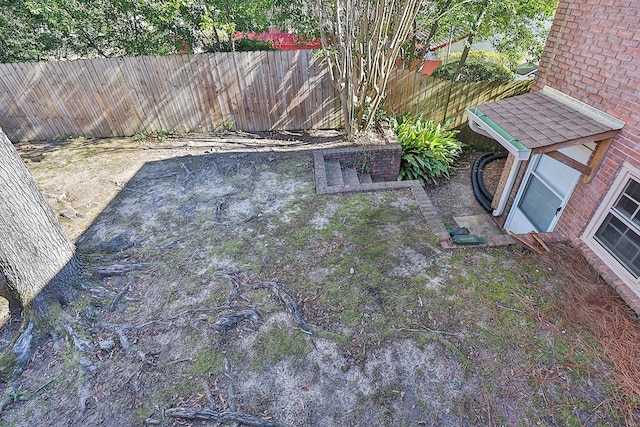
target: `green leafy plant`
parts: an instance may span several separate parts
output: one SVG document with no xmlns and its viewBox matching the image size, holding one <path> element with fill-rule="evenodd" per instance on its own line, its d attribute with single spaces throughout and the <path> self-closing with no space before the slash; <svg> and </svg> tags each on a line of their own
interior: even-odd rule
<svg viewBox="0 0 640 427">
<path fill-rule="evenodd" d="M 149 141 L 153 139 L 156 139 L 162 142 L 168 138 L 174 136 L 174 132 L 167 130 L 161 130 L 157 131 L 147 132 L 143 131 L 136 133 L 133 137 L 135 141 Z"/>
<path fill-rule="evenodd" d="M 174 132 L 173 131 L 165 130 L 160 130 L 156 132 L 156 136 L 158 140 L 163 141 L 170 137 L 174 136 Z"/>
<path fill-rule="evenodd" d="M 407 114 L 391 120 L 391 126 L 397 136 L 402 149 L 402 158 L 398 180 L 417 180 L 424 184 L 425 178 L 437 184 L 439 179 L 448 179 L 456 173 L 453 165 L 463 149 L 463 143 L 456 139 L 457 130 L 449 129 L 451 120 L 441 124 L 437 124 L 431 120 L 426 120 L 420 115 L 412 119 Z"/>
<path fill-rule="evenodd" d="M 479 82 L 483 81 L 504 82 L 514 80 L 514 74 L 511 69 L 513 65 L 506 56 L 495 53 L 482 51 L 471 51 L 461 71 L 461 73 L 457 81 L 462 82 Z M 433 75 L 444 80 L 452 80 L 460 60 L 460 54 L 456 52 L 451 55 L 446 63 L 437 68 L 434 72 Z"/>
<path fill-rule="evenodd" d="M 139 132 L 134 135 L 134 140 L 137 141 L 144 141 L 148 140 L 150 136 L 149 133 L 142 131 L 140 132 Z"/>
<path fill-rule="evenodd" d="M 232 41 L 230 39 L 213 44 L 204 46 L 204 50 L 207 52 L 230 52 L 234 51 L 238 52 L 247 51 L 272 51 L 277 49 L 269 42 L 258 39 L 251 39 L 244 37 L 241 39 Z"/>
</svg>

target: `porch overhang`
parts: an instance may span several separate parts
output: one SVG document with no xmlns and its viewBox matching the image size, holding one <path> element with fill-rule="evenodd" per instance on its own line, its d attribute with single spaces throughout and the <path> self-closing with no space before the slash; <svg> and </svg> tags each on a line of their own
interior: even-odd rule
<svg viewBox="0 0 640 427">
<path fill-rule="evenodd" d="M 515 156 L 519 160 L 528 160 L 531 154 L 531 150 L 523 144 L 515 137 L 508 132 L 496 122 L 483 112 L 477 107 L 473 107 L 467 109 L 471 129 L 475 132 L 494 139 L 500 143 L 507 151 Z"/>
<path fill-rule="evenodd" d="M 546 87 L 542 90 L 480 105 L 467 109 L 471 129 L 478 133 L 493 138 L 520 161 L 528 160 L 533 154 L 547 154 L 581 172 L 589 180 L 599 165 L 610 141 L 625 124 L 620 120 L 552 88 Z M 591 156 L 586 164 L 570 157 L 558 150 L 583 144 L 593 150 Z"/>
</svg>

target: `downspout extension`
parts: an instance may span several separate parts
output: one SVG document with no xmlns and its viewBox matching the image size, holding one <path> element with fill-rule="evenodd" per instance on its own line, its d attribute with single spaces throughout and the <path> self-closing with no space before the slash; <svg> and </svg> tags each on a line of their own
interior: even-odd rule
<svg viewBox="0 0 640 427">
<path fill-rule="evenodd" d="M 517 177 L 520 166 L 523 160 L 518 159 L 518 157 L 514 155 L 514 160 L 511 166 L 507 179 L 504 190 L 502 192 L 498 205 L 494 211 L 493 209 L 492 215 L 496 217 L 500 216 L 503 214 Z"/>
</svg>

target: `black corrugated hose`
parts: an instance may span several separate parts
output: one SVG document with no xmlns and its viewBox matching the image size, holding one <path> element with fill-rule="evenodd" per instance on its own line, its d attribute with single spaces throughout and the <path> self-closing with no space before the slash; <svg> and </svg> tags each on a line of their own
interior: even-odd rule
<svg viewBox="0 0 640 427">
<path fill-rule="evenodd" d="M 488 153 L 485 153 L 479 156 L 474 162 L 471 174 L 471 178 L 474 195 L 476 199 L 487 212 L 492 212 L 491 201 L 492 203 L 493 195 L 488 190 L 484 182 L 483 175 L 484 168 L 493 161 L 506 158 L 507 157 L 507 153 L 494 154 L 492 151 Z"/>
</svg>

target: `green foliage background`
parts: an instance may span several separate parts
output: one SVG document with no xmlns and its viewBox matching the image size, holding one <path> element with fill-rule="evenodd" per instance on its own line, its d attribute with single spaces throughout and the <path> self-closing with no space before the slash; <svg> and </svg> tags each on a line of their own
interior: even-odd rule
<svg viewBox="0 0 640 427">
<path fill-rule="evenodd" d="M 313 14 L 307 11 L 308 6 L 306 0 L 205 0 L 199 1 L 179 0 L 0 0 L 0 62 L 11 62 L 144 55 L 163 55 L 196 50 L 225 50 L 224 45 L 235 31 L 250 32 L 264 32 L 271 25 L 305 34 L 309 33 L 314 26 Z"/>
<path fill-rule="evenodd" d="M 462 82 L 479 82 L 484 81 L 505 82 L 513 80 L 515 76 L 511 69 L 512 65 L 508 57 L 496 53 L 481 51 L 470 51 L 467 59 L 461 70 L 460 75 L 457 81 Z M 459 63 L 461 52 L 456 52 L 450 55 L 449 61 L 438 68 L 434 71 L 433 75 L 445 80 L 452 80 Z"/>
</svg>

